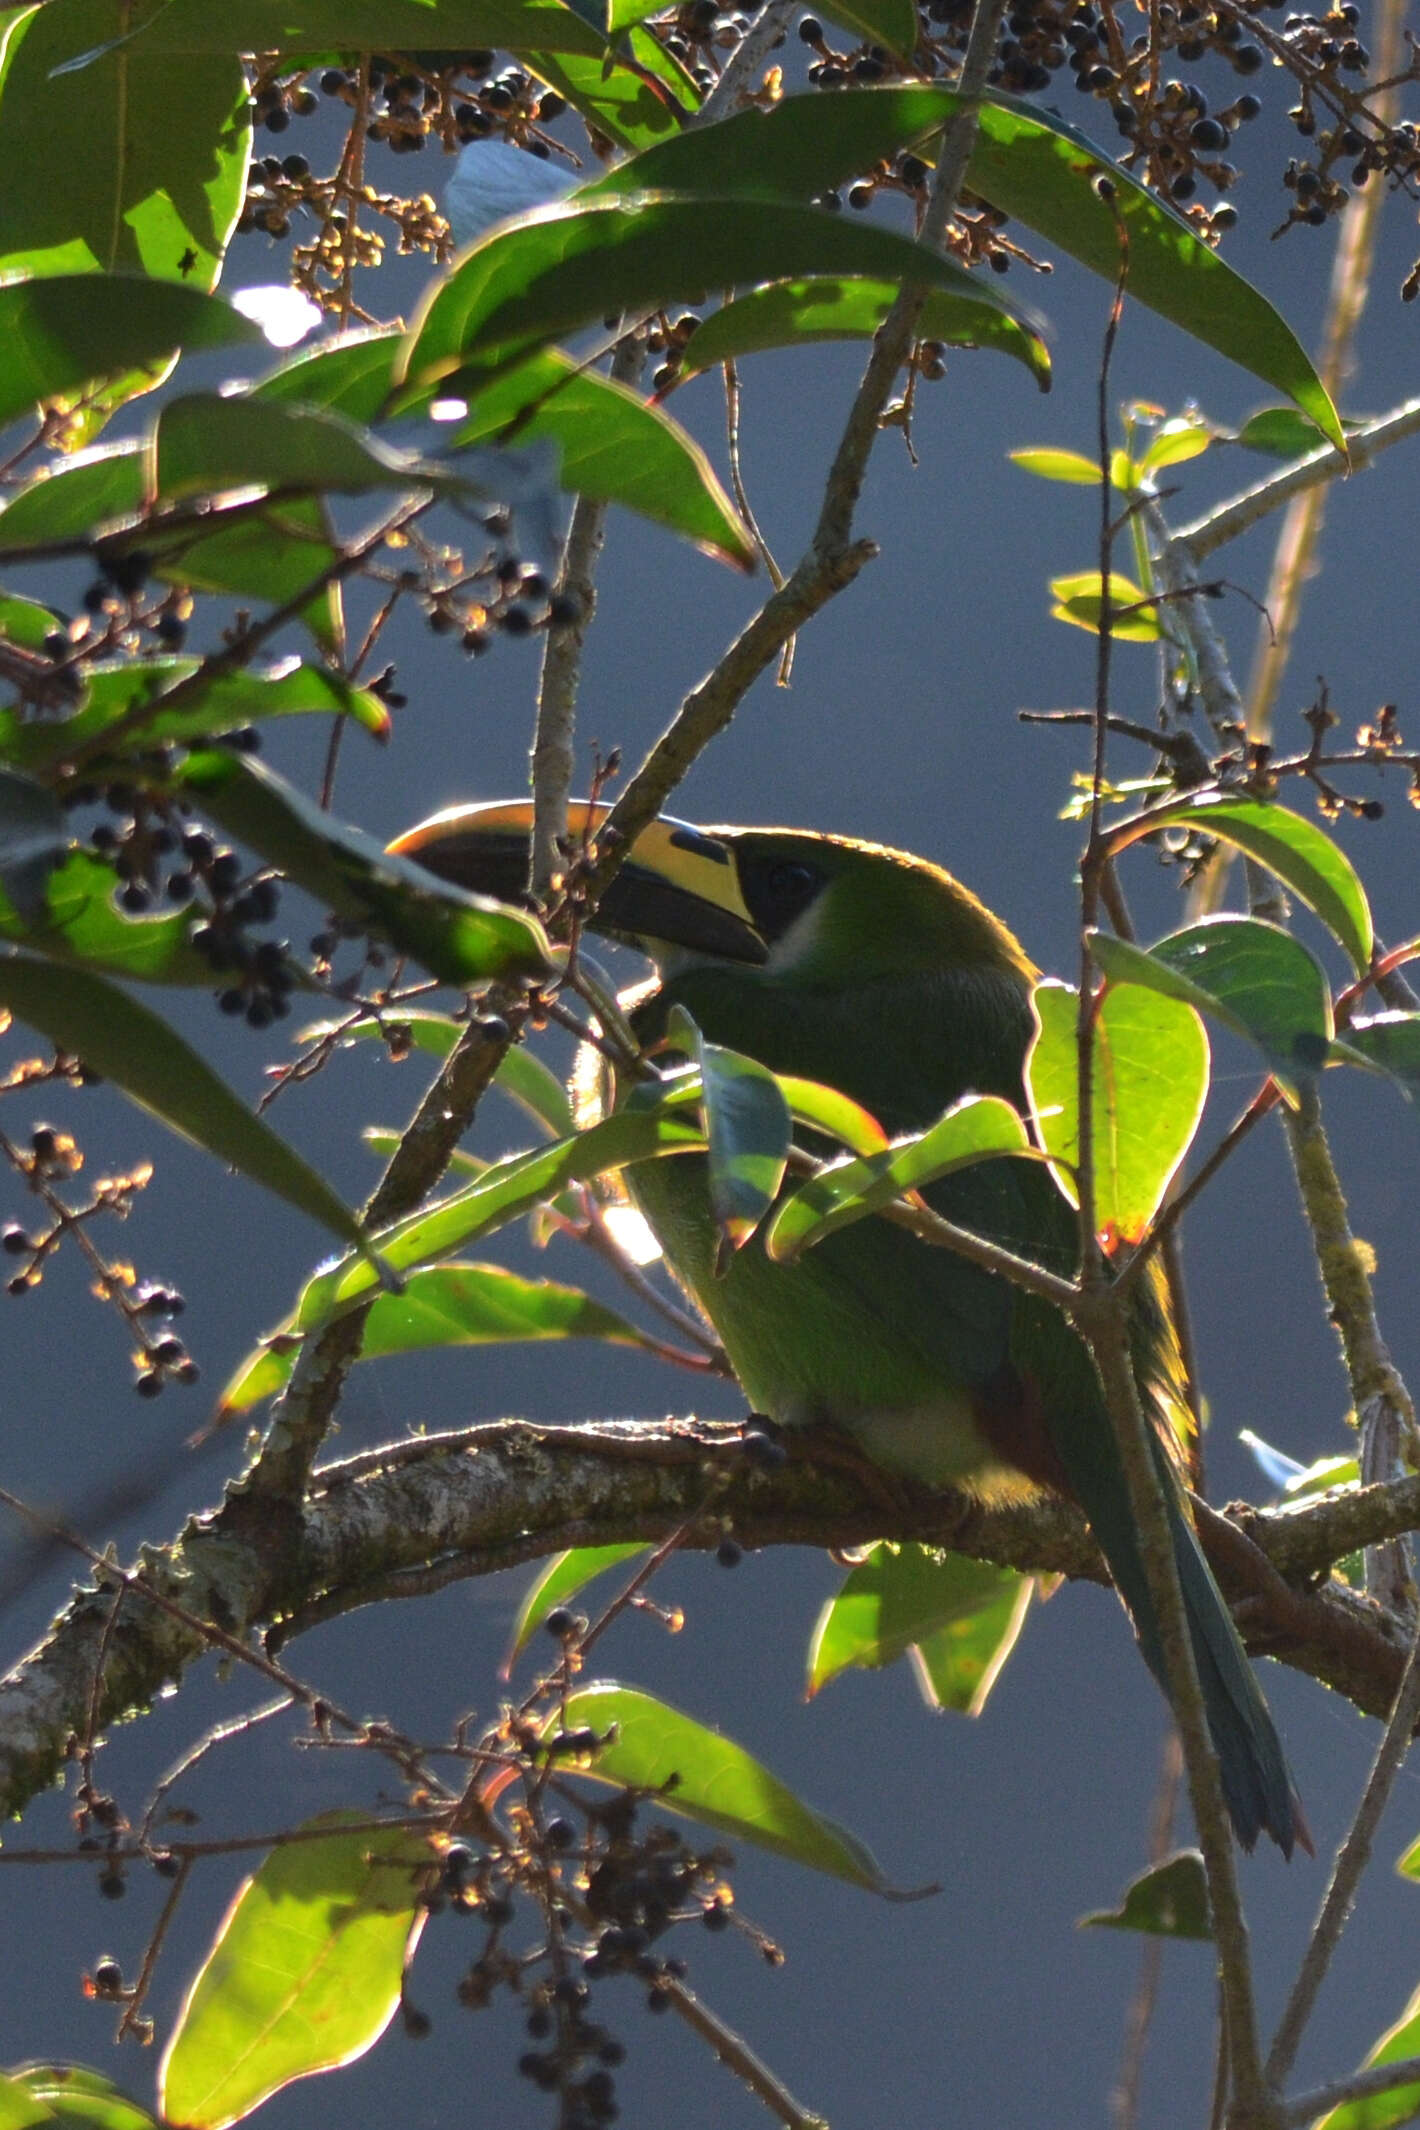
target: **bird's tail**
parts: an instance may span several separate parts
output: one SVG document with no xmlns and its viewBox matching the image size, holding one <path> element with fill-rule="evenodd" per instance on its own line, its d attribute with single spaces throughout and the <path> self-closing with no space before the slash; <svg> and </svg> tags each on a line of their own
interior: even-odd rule
<svg viewBox="0 0 1420 2130">
<path fill-rule="evenodd" d="M 1176 1475 L 1161 1448 L 1156 1448 L 1156 1459 L 1166 1498 L 1176 1567 L 1212 1740 L 1218 1757 L 1223 1794 L 1239 1841 L 1250 1851 L 1260 1833 L 1267 1832 L 1289 1858 L 1296 1843 L 1311 1852 L 1310 1837 L 1277 1731 L 1253 1670 L 1186 1511 Z M 1156 1614 L 1131 1520 L 1091 1519 L 1117 1585 L 1133 1619 L 1143 1655 L 1167 1695 L 1168 1686 Z"/>
</svg>

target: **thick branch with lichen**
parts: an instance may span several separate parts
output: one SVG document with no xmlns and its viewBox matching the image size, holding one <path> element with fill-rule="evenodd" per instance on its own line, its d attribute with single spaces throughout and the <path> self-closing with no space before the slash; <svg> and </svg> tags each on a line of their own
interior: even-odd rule
<svg viewBox="0 0 1420 2130">
<path fill-rule="evenodd" d="M 780 1472 L 763 1473 L 744 1452 L 739 1428 L 636 1419 L 555 1429 L 510 1419 L 443 1436 L 415 1437 L 318 1470 L 306 1501 L 276 1505 L 234 1490 L 219 1511 L 193 1520 L 170 1545 L 144 1549 L 133 1589 L 110 1631 L 111 1588 L 81 1590 L 0 1685 L 0 1811 L 15 1814 L 62 1772 L 69 1739 L 85 1722 L 102 1647 L 103 1677 L 96 1713 L 104 1726 L 144 1707 L 212 1645 L 204 1623 L 220 1622 L 226 1648 L 277 1626 L 281 1639 L 367 1603 L 414 1595 L 580 1545 L 663 1538 L 715 1495 L 702 1543 L 718 1545 L 727 1515 L 743 1545 L 849 1546 L 885 1537 L 937 1544 L 1021 1570 L 1106 1581 L 1102 1562 L 1079 1512 L 1054 1497 L 990 1508 L 957 1493 L 865 1491 L 860 1466 L 807 1437 Z M 1249 1647 L 1320 1679 L 1369 1714 L 1387 1714 L 1409 1652 L 1406 1625 L 1340 1584 L 1312 1585 L 1330 1564 L 1354 1549 L 1420 1524 L 1420 1479 L 1411 1478 L 1275 1511 L 1200 1512 L 1203 1542 Z"/>
</svg>

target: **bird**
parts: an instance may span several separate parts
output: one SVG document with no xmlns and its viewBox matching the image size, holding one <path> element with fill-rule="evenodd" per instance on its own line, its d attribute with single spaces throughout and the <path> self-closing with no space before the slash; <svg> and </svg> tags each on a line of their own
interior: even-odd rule
<svg viewBox="0 0 1420 2130">
<path fill-rule="evenodd" d="M 773 1262 L 757 1237 L 727 1254 L 712 1217 L 704 1159 L 681 1156 L 633 1165 L 625 1180 L 674 1274 L 712 1323 L 750 1406 L 783 1430 L 829 1426 L 848 1436 L 871 1466 L 902 1479 L 998 1502 L 1042 1490 L 1074 1500 L 1088 1519 L 1151 1671 L 1169 1694 L 1161 1640 L 1115 1436 L 1092 1359 L 1077 1331 L 1056 1306 L 880 1217 L 852 1223 L 789 1263 Z M 1022 1111 L 1035 968 L 1011 931 L 971 891 L 931 861 L 869 842 L 802 829 L 695 826 L 660 816 L 637 838 L 588 924 L 646 953 L 658 974 L 632 1008 L 632 1028 L 644 1051 L 664 1038 L 674 1008 L 687 1012 L 707 1041 L 746 1054 L 774 1073 L 811 1078 L 848 1094 L 894 1136 L 921 1131 L 967 1092 L 1002 1097 Z M 1264 1831 L 1287 1854 L 1311 1841 L 1274 1722 L 1194 1530 L 1179 1462 L 1189 1423 L 1183 1363 L 1161 1276 L 1153 1270 L 1133 1287 L 1129 1338 L 1226 1804 L 1238 1839 L 1249 1851 Z M 1078 1217 L 1041 1161 L 994 1158 L 935 1183 L 924 1193 L 935 1212 L 1067 1277 L 1078 1266 Z M 525 900 L 532 806 L 520 801 L 446 808 L 390 846 L 448 882 L 510 901 Z M 570 816 L 573 835 L 591 836 L 607 813 L 580 801 Z"/>
</svg>

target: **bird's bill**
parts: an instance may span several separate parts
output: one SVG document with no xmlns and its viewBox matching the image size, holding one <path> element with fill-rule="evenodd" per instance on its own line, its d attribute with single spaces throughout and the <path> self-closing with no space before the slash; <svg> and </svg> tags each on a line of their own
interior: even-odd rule
<svg viewBox="0 0 1420 2130">
<path fill-rule="evenodd" d="M 588 922 L 597 930 L 655 948 L 658 944 L 745 963 L 762 964 L 768 951 L 743 899 L 733 847 L 725 838 L 662 815 L 642 831 Z M 447 808 L 408 830 L 389 845 L 391 853 L 414 860 L 451 884 L 510 903 L 525 904 L 534 809 L 530 801 L 491 802 Z M 568 807 L 568 833 L 575 842 L 590 843 L 612 810 L 608 805 L 575 800 Z"/>
</svg>

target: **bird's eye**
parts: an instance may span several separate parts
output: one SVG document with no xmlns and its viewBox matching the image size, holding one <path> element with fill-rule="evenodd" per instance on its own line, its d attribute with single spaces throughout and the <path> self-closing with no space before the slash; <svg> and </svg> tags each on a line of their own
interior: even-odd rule
<svg viewBox="0 0 1420 2130">
<path fill-rule="evenodd" d="M 797 909 L 805 903 L 818 883 L 818 877 L 813 868 L 804 864 L 782 861 L 774 864 L 769 871 L 766 884 L 769 895 L 776 904 L 791 904 Z"/>
</svg>

